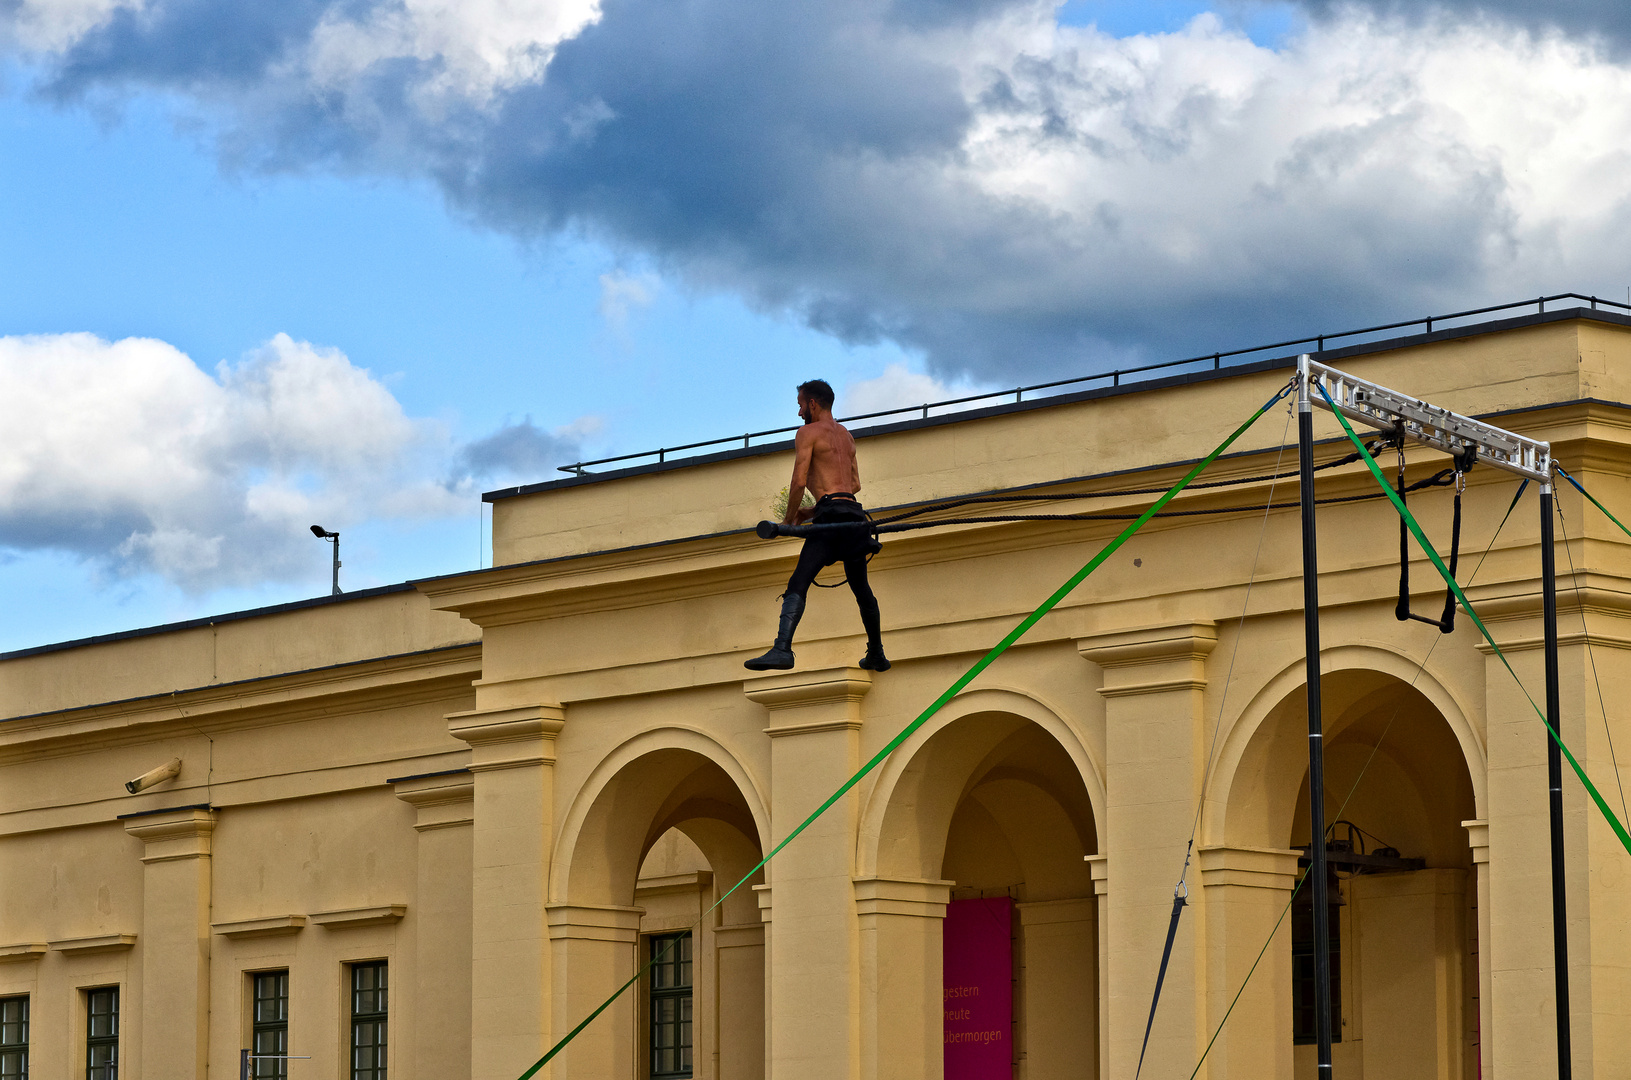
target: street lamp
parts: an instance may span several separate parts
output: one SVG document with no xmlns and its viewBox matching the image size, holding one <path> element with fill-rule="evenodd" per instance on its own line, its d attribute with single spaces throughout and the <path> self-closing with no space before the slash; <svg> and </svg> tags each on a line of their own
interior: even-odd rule
<svg viewBox="0 0 1631 1080">
<path fill-rule="evenodd" d="M 341 595 L 342 591 L 338 583 L 339 571 L 341 564 L 339 556 L 339 533 L 326 530 L 321 526 L 315 524 L 309 527 L 311 531 L 317 538 L 330 541 L 333 546 L 333 576 L 332 595 Z"/>
</svg>

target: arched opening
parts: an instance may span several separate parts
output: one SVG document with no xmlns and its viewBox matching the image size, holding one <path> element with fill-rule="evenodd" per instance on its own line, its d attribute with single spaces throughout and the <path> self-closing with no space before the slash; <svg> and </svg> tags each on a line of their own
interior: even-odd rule
<svg viewBox="0 0 1631 1080">
<path fill-rule="evenodd" d="M 877 870 L 880 879 L 944 882 L 949 902 L 941 933 L 941 993 L 933 1001 L 915 1002 L 880 997 L 880 1011 L 922 1008 L 936 1011 L 948 1077 L 986 1071 L 1006 1061 L 1016 1075 L 1032 1080 L 1098 1074 L 1098 921 L 1087 857 L 1097 851 L 1094 811 L 1079 767 L 1052 733 L 1030 719 L 992 711 L 965 716 L 940 729 L 919 748 L 897 778 L 881 823 Z"/>
<path fill-rule="evenodd" d="M 1388 672 L 1349 669 L 1328 673 L 1322 680 L 1332 956 L 1333 1065 L 1341 1073 L 1461 1080 L 1478 1075 L 1477 891 L 1465 822 L 1476 816 L 1473 782 L 1463 746 L 1445 715 L 1419 690 Z M 1243 753 L 1230 793 L 1226 831 L 1232 844 L 1309 849 L 1306 690 L 1299 687 L 1270 710 Z M 1293 901 L 1286 946 L 1291 968 L 1274 1008 L 1289 1012 L 1295 1077 L 1315 1077 L 1311 890 L 1305 885 Z"/>
<path fill-rule="evenodd" d="M 764 1076 L 764 930 L 753 885 L 763 882 L 762 870 L 715 909 L 715 902 L 761 859 L 761 813 L 724 766 L 698 749 L 669 746 L 615 757 L 591 778 L 579 800 L 587 806 L 569 817 L 562 839 L 571 846 L 557 862 L 559 901 L 550 905 L 551 936 L 554 941 L 557 1030 L 568 1030 L 649 960 L 651 971 L 567 1048 L 562 1074 L 640 1080 L 733 1080 Z"/>
</svg>

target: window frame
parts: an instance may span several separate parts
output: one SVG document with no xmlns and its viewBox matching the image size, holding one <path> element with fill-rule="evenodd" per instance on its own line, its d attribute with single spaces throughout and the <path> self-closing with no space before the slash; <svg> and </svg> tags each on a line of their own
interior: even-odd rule
<svg viewBox="0 0 1631 1080">
<path fill-rule="evenodd" d="M 1292 1040 L 1294 1046 L 1313 1045 L 1317 1042 L 1311 1000 L 1314 993 L 1314 949 L 1312 925 L 1313 908 L 1312 889 L 1306 881 L 1293 899 L 1291 908 Z M 1339 879 L 1333 870 L 1329 876 L 1327 905 L 1330 945 L 1332 1044 L 1342 1042 L 1344 1030 L 1342 963 L 1342 913 L 1345 902 L 1342 897 Z M 1307 1014 L 1307 1026 L 1300 1028 L 1298 1023 Z M 1307 973 L 1299 972 L 1300 965 Z"/>
<path fill-rule="evenodd" d="M 346 1010 L 347 1050 L 344 1075 L 353 1080 L 387 1080 L 389 1073 L 389 1014 L 390 996 L 389 977 L 390 963 L 387 957 L 347 962 L 346 967 Z M 371 1025 L 378 1038 L 366 1048 L 376 1051 L 375 1063 L 365 1068 L 358 1066 L 358 1051 L 366 1047 L 359 1044 L 359 1035 L 362 1025 Z M 360 994 L 373 994 L 377 1009 L 362 1012 L 358 1007 Z M 374 986 L 358 988 L 359 974 L 365 971 L 374 972 Z"/>
<path fill-rule="evenodd" d="M 81 988 L 81 1000 L 85 1016 L 84 1073 L 86 1080 L 117 1080 L 119 1071 L 119 1045 L 122 1032 L 120 1018 L 122 1003 L 121 987 L 118 983 Z M 96 1020 L 99 1015 L 111 1016 L 111 1031 L 102 1035 L 95 1034 Z M 111 1009 L 106 1013 L 99 1013 L 96 1008 L 99 995 L 111 995 Z M 109 1060 L 98 1062 L 96 1051 L 101 1048 L 111 1048 Z"/>
<path fill-rule="evenodd" d="M 691 930 L 647 935 L 647 959 L 653 961 L 646 977 L 645 1007 L 646 1076 L 651 1080 L 685 1080 L 695 1075 L 695 940 Z M 677 1069 L 662 1070 L 659 1054 L 671 1050 L 678 1054 Z M 656 959 L 669 942 L 678 942 L 677 952 L 662 960 Z M 679 1003 L 670 1020 L 664 1016 L 663 1007 L 672 1000 Z M 664 1036 L 671 1028 L 675 1037 L 672 1045 L 668 1045 Z"/>
<path fill-rule="evenodd" d="M 27 1080 L 29 1073 L 30 1027 L 31 1013 L 31 994 L 24 993 L 0 996 L 0 1080 Z M 21 1042 L 5 1042 L 6 1030 L 14 1025 L 21 1026 Z M 20 1003 L 20 1018 L 15 1020 L 6 1019 L 7 1006 Z M 6 1070 L 7 1058 L 16 1054 L 20 1067 L 14 1070 Z"/>
<path fill-rule="evenodd" d="M 246 971 L 250 1050 L 252 1057 L 250 1075 L 255 1080 L 287 1080 L 288 1075 L 289 1019 L 289 994 L 290 976 L 288 967 L 253 971 Z M 281 1001 L 281 1018 L 273 1021 L 262 1021 L 260 1007 L 263 1000 Z M 281 979 L 281 994 L 270 999 L 260 996 L 263 979 Z M 261 1046 L 263 1034 L 272 1036 L 273 1046 L 266 1047 Z M 281 1060 L 258 1058 L 263 1053 L 285 1055 Z M 280 1032 L 281 1040 L 275 1038 Z"/>
</svg>

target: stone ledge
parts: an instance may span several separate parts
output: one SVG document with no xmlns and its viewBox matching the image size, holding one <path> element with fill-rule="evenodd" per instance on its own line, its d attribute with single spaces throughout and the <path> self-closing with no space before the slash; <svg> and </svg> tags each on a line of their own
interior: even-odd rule
<svg viewBox="0 0 1631 1080">
<path fill-rule="evenodd" d="M 245 920 L 211 923 L 213 933 L 235 940 L 297 933 L 305 926 L 307 919 L 306 915 L 291 914 Z"/>
<path fill-rule="evenodd" d="M 36 960 L 49 951 L 50 946 L 43 942 L 32 942 L 0 946 L 0 963 L 12 963 Z"/>
<path fill-rule="evenodd" d="M 313 913 L 309 916 L 311 922 L 330 930 L 336 930 L 393 924 L 401 920 L 406 912 L 406 904 L 383 905 L 335 910 Z"/>
<path fill-rule="evenodd" d="M 50 941 L 50 949 L 72 956 L 114 952 L 132 949 L 136 941 L 136 934 L 112 934 Z"/>
</svg>

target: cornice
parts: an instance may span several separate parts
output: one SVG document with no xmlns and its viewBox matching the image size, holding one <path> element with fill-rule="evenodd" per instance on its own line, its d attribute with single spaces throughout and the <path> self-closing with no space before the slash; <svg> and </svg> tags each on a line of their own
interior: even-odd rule
<svg viewBox="0 0 1631 1080">
<path fill-rule="evenodd" d="M 76 753 L 85 749 L 147 740 L 172 727 L 196 732 L 296 722 L 344 712 L 370 711 L 444 699 L 451 693 L 464 692 L 481 671 L 480 642 L 442 649 L 176 691 L 171 693 L 13 718 L 0 722 L 0 761 L 48 753 L 60 744 L 60 752 Z"/>
<path fill-rule="evenodd" d="M 215 813 L 212 809 L 187 808 L 172 812 L 134 818 L 125 822 L 126 833 L 144 841 L 143 864 L 181 860 L 208 858 L 212 851 L 212 836 L 215 825 Z"/>
<path fill-rule="evenodd" d="M 475 773 L 500 769 L 552 764 L 555 760 L 554 741 L 566 722 L 565 709 L 559 704 L 541 703 L 526 706 L 452 713 L 447 718 L 450 734 L 472 746 L 473 755 L 469 767 Z"/>
<path fill-rule="evenodd" d="M 1204 661 L 1217 644 L 1216 625 L 1211 622 L 1190 621 L 1175 624 L 1141 627 L 1107 633 L 1077 640 L 1077 649 L 1083 657 L 1104 668 L 1111 669 L 1174 661 Z"/>
<path fill-rule="evenodd" d="M 6 945 L 0 945 L 0 963 L 15 963 L 32 961 L 40 959 L 50 948 L 49 944 L 44 942 L 29 942 Z"/>
<path fill-rule="evenodd" d="M 136 935 L 117 933 L 56 940 L 50 942 L 51 949 L 68 956 L 80 956 L 125 951 L 132 949 L 137 939 Z"/>
<path fill-rule="evenodd" d="M 826 731 L 859 729 L 862 721 L 860 703 L 871 688 L 871 672 L 859 668 L 847 667 L 801 672 L 793 672 L 748 679 L 742 683 L 745 696 L 766 709 L 769 715 L 765 731 L 772 738 Z"/>
</svg>

